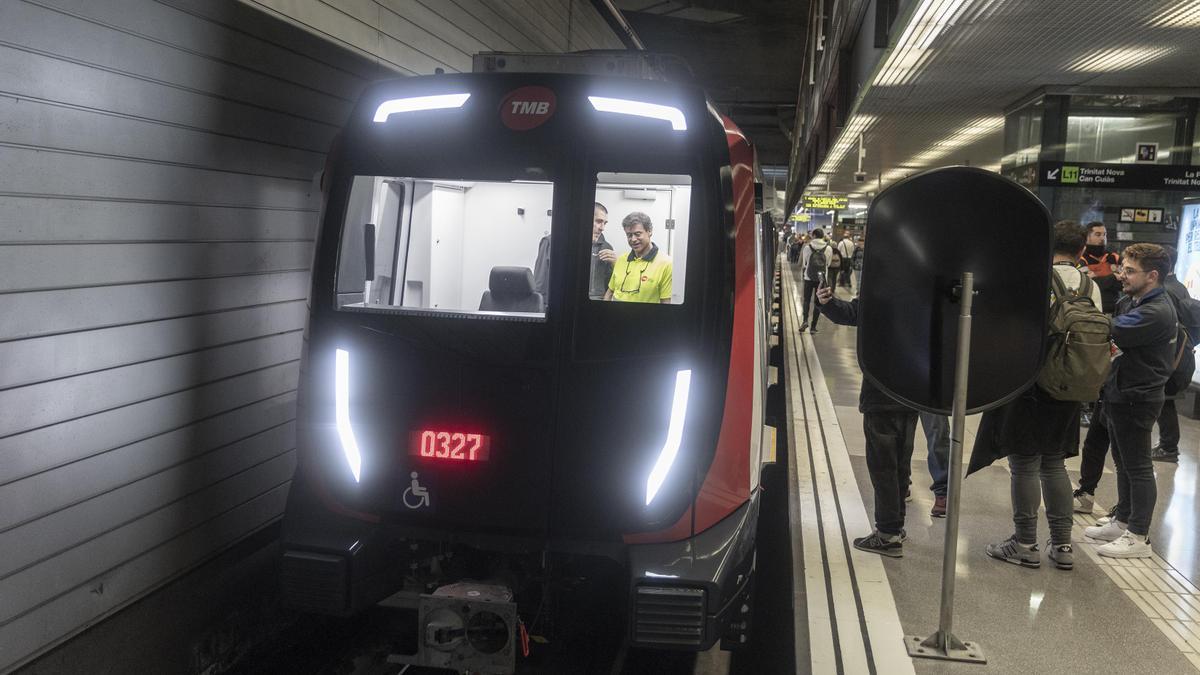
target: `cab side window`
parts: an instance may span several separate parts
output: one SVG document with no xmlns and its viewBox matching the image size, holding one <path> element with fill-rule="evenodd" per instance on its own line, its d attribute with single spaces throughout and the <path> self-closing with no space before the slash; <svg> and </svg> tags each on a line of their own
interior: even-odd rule
<svg viewBox="0 0 1200 675">
<path fill-rule="evenodd" d="M 679 305 L 683 303 L 687 263 L 687 245 L 691 203 L 691 176 L 685 175 L 602 172 L 596 175 L 595 205 L 592 213 L 591 260 L 588 295 L 593 301 Z"/>
</svg>

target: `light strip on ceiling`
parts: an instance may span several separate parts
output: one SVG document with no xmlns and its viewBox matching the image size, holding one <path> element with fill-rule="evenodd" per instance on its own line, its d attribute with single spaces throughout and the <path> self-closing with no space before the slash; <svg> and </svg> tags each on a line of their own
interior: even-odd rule
<svg viewBox="0 0 1200 675">
<path fill-rule="evenodd" d="M 1191 28 L 1200 27 L 1200 3 L 1196 0 L 1183 0 L 1175 5 L 1164 10 L 1150 20 L 1149 25 L 1154 27 L 1169 28 Z"/>
<path fill-rule="evenodd" d="M 970 9 L 970 5 L 979 0 L 921 0 L 920 4 L 914 11 L 911 18 L 874 81 L 873 86 L 893 86 L 905 84 L 911 81 L 927 62 L 934 41 L 964 13 Z"/>
<path fill-rule="evenodd" d="M 1127 70 L 1141 66 L 1161 58 L 1175 50 L 1173 46 L 1143 46 L 1132 47 L 1107 48 L 1096 50 L 1077 59 L 1068 66 L 1067 70 L 1076 72 L 1097 73 L 1104 73 L 1120 70 Z"/>
<path fill-rule="evenodd" d="M 997 133 L 1003 128 L 1004 120 L 1002 116 L 978 118 L 955 130 L 942 139 L 938 141 L 929 149 L 909 159 L 905 164 L 920 167 L 926 167 L 958 150 L 971 144 L 992 133 Z"/>
<path fill-rule="evenodd" d="M 681 370 L 677 372 L 667 437 L 647 480 L 646 505 L 649 506 L 662 486 L 678 454 L 681 443 L 689 396 L 691 370 Z"/>
<path fill-rule="evenodd" d="M 373 118 L 374 122 L 379 123 L 386 122 L 388 117 L 394 114 L 430 110 L 459 108 L 470 98 L 470 93 L 451 94 L 400 98 L 385 101 L 379 105 Z"/>
<path fill-rule="evenodd" d="M 844 159 L 857 145 L 859 136 L 867 131 L 876 122 L 877 117 L 873 115 L 862 114 L 853 116 L 843 130 L 834 144 L 830 149 L 822 163 L 819 173 L 829 174 L 837 172 L 839 166 Z"/>
<path fill-rule="evenodd" d="M 975 5 L 991 5 L 994 0 L 920 0 L 899 38 L 872 82 L 872 86 L 895 86 L 909 83 L 922 70 L 932 54 L 934 41 L 961 17 L 971 11 Z M 876 116 L 863 114 L 853 116 L 826 156 L 810 188 L 814 188 L 822 173 L 826 175 L 824 183 L 829 184 L 828 175 L 836 173 L 842 161 L 857 143 L 859 135 L 865 132 L 876 120 Z"/>
</svg>

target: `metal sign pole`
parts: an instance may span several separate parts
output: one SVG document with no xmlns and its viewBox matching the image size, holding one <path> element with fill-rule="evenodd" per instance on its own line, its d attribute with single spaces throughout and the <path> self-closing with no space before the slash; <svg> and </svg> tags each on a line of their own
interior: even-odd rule
<svg viewBox="0 0 1200 675">
<path fill-rule="evenodd" d="M 906 636 L 905 641 L 910 657 L 979 663 L 986 663 L 986 658 L 981 647 L 977 643 L 960 641 L 952 632 L 959 522 L 959 508 L 962 477 L 962 461 L 968 385 L 973 289 L 974 282 L 972 272 L 962 274 L 954 387 L 953 397 L 947 519 L 943 560 L 940 618 L 938 630 L 928 637 Z"/>
</svg>

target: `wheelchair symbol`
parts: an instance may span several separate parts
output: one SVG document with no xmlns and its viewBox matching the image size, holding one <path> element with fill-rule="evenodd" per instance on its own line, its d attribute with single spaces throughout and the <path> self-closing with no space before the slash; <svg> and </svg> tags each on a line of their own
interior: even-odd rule
<svg viewBox="0 0 1200 675">
<path fill-rule="evenodd" d="M 418 472 L 411 473 L 411 486 L 404 491 L 403 496 L 403 500 L 406 507 L 410 509 L 416 509 L 430 506 L 430 498 L 427 488 L 420 484 L 418 478 Z"/>
</svg>

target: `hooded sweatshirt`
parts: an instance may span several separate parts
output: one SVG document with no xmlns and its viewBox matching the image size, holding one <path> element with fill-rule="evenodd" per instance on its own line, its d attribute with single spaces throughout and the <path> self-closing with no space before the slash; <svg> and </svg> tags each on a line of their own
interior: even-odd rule
<svg viewBox="0 0 1200 675">
<path fill-rule="evenodd" d="M 825 239 L 815 239 L 804 246 L 802 253 L 802 261 L 801 279 L 808 279 L 808 265 L 811 254 L 814 249 L 819 250 L 824 252 L 827 265 L 831 258 L 830 244 Z"/>
</svg>

